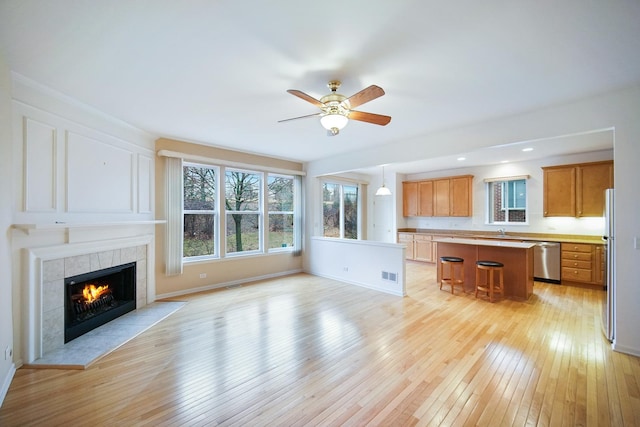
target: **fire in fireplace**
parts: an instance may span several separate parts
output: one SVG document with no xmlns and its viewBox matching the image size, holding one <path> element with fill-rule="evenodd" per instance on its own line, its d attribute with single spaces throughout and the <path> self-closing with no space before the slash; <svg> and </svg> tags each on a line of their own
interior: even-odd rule
<svg viewBox="0 0 640 427">
<path fill-rule="evenodd" d="M 135 309 L 136 299 L 136 262 L 126 264 L 67 278 L 65 280 L 66 295 L 65 302 L 65 343 L 70 341 L 126 313 Z"/>
</svg>

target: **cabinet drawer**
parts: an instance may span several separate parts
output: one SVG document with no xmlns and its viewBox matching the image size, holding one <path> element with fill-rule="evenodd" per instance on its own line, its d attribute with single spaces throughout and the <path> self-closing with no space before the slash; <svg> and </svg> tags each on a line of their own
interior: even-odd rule
<svg viewBox="0 0 640 427">
<path fill-rule="evenodd" d="M 414 235 L 412 234 L 398 234 L 398 242 L 405 243 L 409 242 L 413 242 L 414 239 Z"/>
<path fill-rule="evenodd" d="M 569 259 L 563 259 L 562 262 L 562 267 L 565 267 L 577 269 L 585 269 L 589 270 L 593 267 L 590 261 L 584 261 Z"/>
<path fill-rule="evenodd" d="M 565 260 L 586 261 L 591 262 L 592 258 L 592 257 L 591 253 L 575 252 L 567 252 L 563 251 L 562 254 L 562 259 Z"/>
<path fill-rule="evenodd" d="M 433 236 L 429 235 L 415 234 L 414 236 L 414 240 L 417 241 L 431 241 Z"/>
<path fill-rule="evenodd" d="M 567 243 L 563 243 L 562 246 L 562 250 L 565 251 L 578 252 L 591 253 L 594 245 L 588 244 Z"/>
<path fill-rule="evenodd" d="M 574 281 L 583 282 L 592 282 L 592 270 L 582 269 L 563 267 L 562 270 L 562 280 Z"/>
</svg>

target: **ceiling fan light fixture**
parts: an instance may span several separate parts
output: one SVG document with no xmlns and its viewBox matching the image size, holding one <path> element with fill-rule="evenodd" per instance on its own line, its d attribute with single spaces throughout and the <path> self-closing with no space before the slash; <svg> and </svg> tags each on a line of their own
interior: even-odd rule
<svg viewBox="0 0 640 427">
<path fill-rule="evenodd" d="M 333 129 L 342 130 L 346 126 L 348 122 L 348 118 L 341 114 L 327 114 L 321 117 L 320 121 L 323 127 L 328 130 L 337 133 Z"/>
</svg>

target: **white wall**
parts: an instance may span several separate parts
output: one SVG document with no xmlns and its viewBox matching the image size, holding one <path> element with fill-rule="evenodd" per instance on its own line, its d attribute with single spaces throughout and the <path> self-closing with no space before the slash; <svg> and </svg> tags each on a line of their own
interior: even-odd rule
<svg viewBox="0 0 640 427">
<path fill-rule="evenodd" d="M 315 255 L 310 259 L 309 272 L 313 274 L 400 296 L 406 295 L 405 265 L 405 245 L 392 244 L 372 241 L 313 237 L 310 241 L 309 251 Z M 383 279 L 383 272 L 394 274 Z"/>
<path fill-rule="evenodd" d="M 399 141 L 365 150 L 361 150 L 351 155 L 345 154 L 312 162 L 307 165 L 307 182 L 318 176 L 336 172 L 370 167 L 374 165 L 410 161 L 416 158 L 427 158 L 453 155 L 475 149 L 509 143 L 575 134 L 594 130 L 615 129 L 614 151 L 616 198 L 616 258 L 617 290 L 615 297 L 617 309 L 615 349 L 640 356 L 640 312 L 637 308 L 640 301 L 640 250 L 634 249 L 634 238 L 640 238 L 640 194 L 637 190 L 640 174 L 638 163 L 640 156 L 640 121 L 637 116 L 640 109 L 640 85 L 628 88 L 566 104 L 427 135 L 405 141 Z M 311 191 L 307 194 L 307 212 L 313 212 L 313 200 L 320 197 L 317 192 Z M 314 230 L 312 224 L 317 220 L 310 216 L 307 222 L 307 245 Z M 314 255 L 310 250 L 304 254 L 305 270 Z M 396 211 L 401 218 L 402 205 L 396 204 Z"/>
<path fill-rule="evenodd" d="M 1 313 L 12 313 L 12 343 L 16 365 L 21 366 L 24 347 L 23 339 L 26 322 L 23 318 L 25 275 L 24 249 L 155 235 L 154 212 L 155 137 L 17 75 L 12 75 L 13 84 L 11 92 L 11 138 L 2 141 L 9 146 L 11 156 L 1 158 L 12 160 L 12 175 L 13 185 L 4 187 L 2 198 L 9 197 L 13 209 L 6 233 L 10 235 L 11 255 L 5 259 L 11 259 L 12 308 Z M 147 281 L 154 282 L 154 254 L 149 253 Z M 153 300 L 155 294 L 146 296 Z M 27 227 L 15 227 L 25 223 Z"/>
<path fill-rule="evenodd" d="M 10 95 L 11 81 L 9 69 L 2 55 L 0 53 L 0 181 L 3 187 L 0 191 L 0 320 L 0 405 L 3 400 L 15 371 L 15 367 L 12 358 L 5 359 L 5 350 L 13 347 L 12 302 L 12 281 L 9 230 L 12 222 L 11 183 L 13 178 L 11 132 L 11 99 Z"/>
<path fill-rule="evenodd" d="M 549 166 L 606 160 L 613 160 L 613 150 L 600 151 L 564 156 L 558 156 L 524 162 L 518 162 L 489 166 L 463 168 L 433 172 L 407 175 L 405 180 L 415 180 L 467 174 L 473 175 L 473 217 L 401 217 L 398 228 L 451 229 L 482 231 L 496 231 L 500 228 L 505 228 L 507 232 L 516 233 L 574 234 L 601 236 L 604 228 L 604 218 L 543 218 L 543 166 Z M 519 175 L 529 175 L 527 182 L 528 222 L 522 224 L 496 225 L 489 225 L 485 223 L 487 219 L 486 208 L 486 200 L 487 196 L 485 178 L 507 177 Z M 402 203 L 402 195 L 398 193 L 397 203 Z"/>
</svg>

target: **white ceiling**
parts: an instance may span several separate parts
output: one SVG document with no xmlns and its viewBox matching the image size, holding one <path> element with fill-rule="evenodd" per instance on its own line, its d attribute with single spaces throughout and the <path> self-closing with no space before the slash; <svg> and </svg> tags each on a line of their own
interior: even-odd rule
<svg viewBox="0 0 640 427">
<path fill-rule="evenodd" d="M 162 0 L 0 0 L 0 48 L 13 72 L 69 96 L 155 135 L 182 139 L 306 162 L 425 135 L 433 132 L 528 111 L 640 83 L 640 0 L 539 0 L 535 1 L 349 0 L 304 1 Z M 332 79 L 342 80 L 341 93 L 348 96 L 373 83 L 383 87 L 387 94 L 357 109 L 394 117 L 387 127 L 352 121 L 337 137 L 327 137 L 316 117 L 278 124 L 279 120 L 318 112 L 314 106 L 285 92 L 295 88 L 319 98 L 329 92 L 325 84 Z M 596 134 L 588 134 L 587 140 L 573 137 L 553 146 L 569 152 L 611 147 L 611 140 L 596 142 Z M 428 158 L 421 164 L 406 165 L 406 172 L 430 169 Z M 444 159 L 432 163 L 444 169 Z M 493 151 L 485 160 L 499 158 Z M 469 157 L 483 153 L 464 153 Z"/>
</svg>

